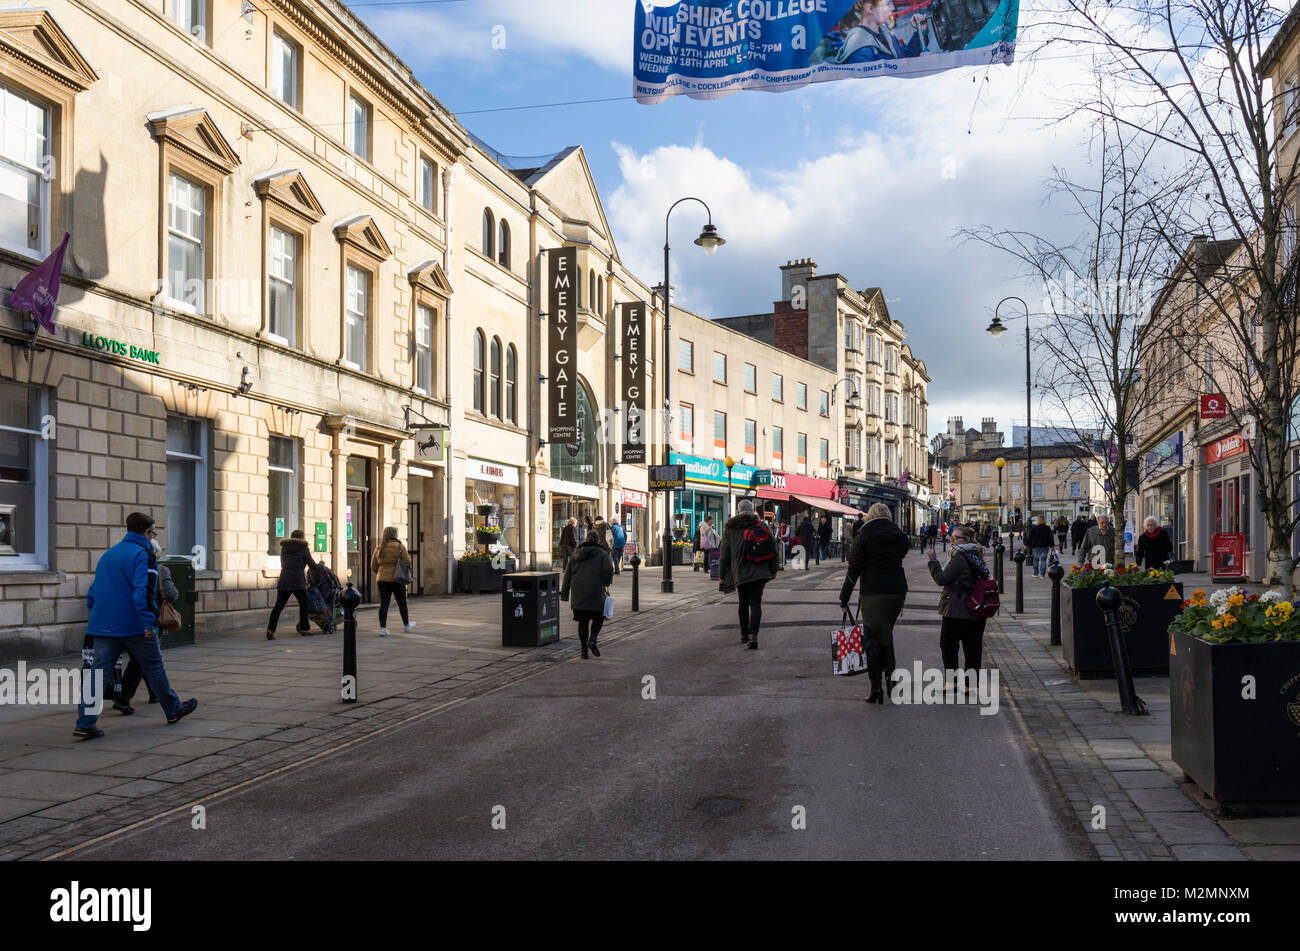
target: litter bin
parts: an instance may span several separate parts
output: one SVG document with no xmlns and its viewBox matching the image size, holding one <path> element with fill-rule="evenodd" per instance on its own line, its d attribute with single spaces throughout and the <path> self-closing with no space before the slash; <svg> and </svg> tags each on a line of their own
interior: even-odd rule
<svg viewBox="0 0 1300 951">
<path fill-rule="evenodd" d="M 195 643 L 195 609 L 198 595 L 196 589 L 194 564 L 190 559 L 178 556 L 165 558 L 161 561 L 169 570 L 171 579 L 178 591 L 178 601 L 173 605 L 182 618 L 181 628 L 174 632 L 162 632 L 160 643 L 163 649 Z"/>
<path fill-rule="evenodd" d="M 556 572 L 518 572 L 503 575 L 502 625 L 502 647 L 534 647 L 559 641 L 559 599 L 560 575 Z"/>
</svg>

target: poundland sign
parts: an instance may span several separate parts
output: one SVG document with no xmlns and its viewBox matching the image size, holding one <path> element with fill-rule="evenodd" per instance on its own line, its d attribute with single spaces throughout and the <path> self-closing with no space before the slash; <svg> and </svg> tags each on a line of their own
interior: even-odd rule
<svg viewBox="0 0 1300 951">
<path fill-rule="evenodd" d="M 160 365 L 160 357 L 158 352 L 142 348 L 114 339 L 83 332 L 81 342 L 83 346 L 104 352 L 125 357 L 154 365 Z"/>
</svg>

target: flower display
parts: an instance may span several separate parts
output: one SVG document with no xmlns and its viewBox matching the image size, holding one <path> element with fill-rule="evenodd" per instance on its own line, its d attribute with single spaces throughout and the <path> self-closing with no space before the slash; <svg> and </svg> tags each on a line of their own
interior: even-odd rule
<svg viewBox="0 0 1300 951">
<path fill-rule="evenodd" d="M 1220 589 L 1209 595 L 1203 590 L 1197 590 L 1184 602 L 1182 611 L 1170 626 L 1169 632 L 1182 631 L 1211 643 L 1239 642 L 1244 643 L 1300 640 L 1300 615 L 1296 611 L 1296 604 L 1277 591 L 1266 591 L 1259 595 L 1235 586 Z"/>
<path fill-rule="evenodd" d="M 1108 563 L 1090 564 L 1074 565 L 1064 578 L 1064 583 L 1074 588 L 1093 588 L 1107 585 L 1118 586 L 1126 586 L 1148 584 L 1170 584 L 1174 582 L 1174 573 L 1167 569 L 1145 569 L 1135 566 L 1114 566 Z"/>
<path fill-rule="evenodd" d="M 502 530 L 500 527 L 486 524 L 480 524 L 476 527 L 476 531 L 480 533 L 495 535 L 499 535 Z"/>
</svg>

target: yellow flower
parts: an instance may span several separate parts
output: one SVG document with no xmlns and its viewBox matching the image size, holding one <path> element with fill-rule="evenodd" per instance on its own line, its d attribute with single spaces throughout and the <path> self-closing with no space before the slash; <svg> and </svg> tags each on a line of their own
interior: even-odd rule
<svg viewBox="0 0 1300 951">
<path fill-rule="evenodd" d="M 1244 595 L 1240 594 L 1233 594 L 1228 600 L 1228 605 L 1231 607 L 1241 607 L 1245 601 Z"/>
<path fill-rule="evenodd" d="M 1198 589 L 1193 592 L 1190 599 L 1191 605 L 1197 607 L 1205 606 L 1209 603 L 1206 591 Z"/>
</svg>

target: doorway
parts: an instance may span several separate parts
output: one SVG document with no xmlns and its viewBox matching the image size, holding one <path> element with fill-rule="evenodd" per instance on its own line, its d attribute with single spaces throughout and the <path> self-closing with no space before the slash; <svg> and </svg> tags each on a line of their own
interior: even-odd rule
<svg viewBox="0 0 1300 951">
<path fill-rule="evenodd" d="M 346 469 L 347 477 L 347 498 L 345 515 L 348 577 L 343 580 L 352 582 L 364 602 L 372 601 L 371 588 L 370 555 L 372 550 L 370 513 L 371 461 L 363 457 L 349 456 Z"/>
<path fill-rule="evenodd" d="M 409 591 L 412 596 L 423 595 L 422 555 L 424 536 L 420 502 L 410 502 L 408 508 L 408 522 L 410 537 L 409 552 L 412 562 L 411 570 L 413 579 Z M 413 479 L 413 484 L 420 484 Z"/>
</svg>

